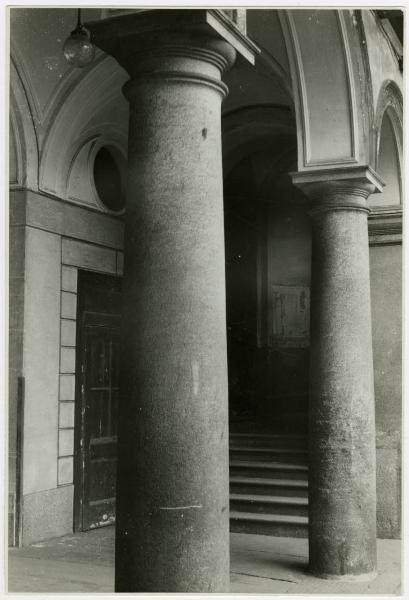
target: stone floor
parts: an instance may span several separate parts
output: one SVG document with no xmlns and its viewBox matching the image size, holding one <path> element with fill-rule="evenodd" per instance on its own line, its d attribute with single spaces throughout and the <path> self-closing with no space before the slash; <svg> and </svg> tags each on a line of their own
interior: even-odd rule
<svg viewBox="0 0 409 600">
<path fill-rule="evenodd" d="M 378 577 L 370 583 L 343 583 L 317 579 L 307 573 L 308 544 L 306 539 L 263 536 L 231 533 L 231 592 L 249 594 L 324 594 L 328 597 L 337 594 L 368 594 L 401 595 L 401 542 L 394 540 L 378 540 Z M 22 548 L 9 550 L 8 569 L 8 592 L 57 593 L 112 593 L 114 589 L 114 527 L 107 527 L 95 531 L 71 535 Z"/>
</svg>

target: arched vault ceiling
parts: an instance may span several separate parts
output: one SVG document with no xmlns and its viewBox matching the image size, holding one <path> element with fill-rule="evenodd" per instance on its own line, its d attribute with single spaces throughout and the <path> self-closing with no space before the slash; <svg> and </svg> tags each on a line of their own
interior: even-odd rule
<svg viewBox="0 0 409 600">
<path fill-rule="evenodd" d="M 262 50 L 266 54 L 276 62 L 278 68 L 290 83 L 290 68 L 286 45 L 278 10 L 264 9 L 247 9 L 247 33 L 256 43 Z"/>
<path fill-rule="evenodd" d="M 40 170 L 40 188 L 50 193 L 65 197 L 67 178 L 73 161 L 84 143 L 104 137 L 107 143 L 111 140 L 116 142 L 126 155 L 128 119 L 128 105 L 121 91 L 123 85 L 128 78 L 127 74 L 121 69 L 112 58 L 106 57 L 97 64 L 75 87 L 60 109 L 57 116 L 49 130 L 42 151 Z M 64 144 L 60 146 L 63 138 Z"/>
<path fill-rule="evenodd" d="M 254 68 L 239 62 L 225 77 L 231 91 L 223 107 L 224 114 L 250 106 L 275 105 L 295 110 L 297 125 L 298 170 L 310 170 L 358 164 L 372 164 L 375 156 L 374 110 L 386 79 L 400 85 L 398 70 L 388 44 L 376 24 L 376 16 L 369 10 L 261 10 L 249 9 L 248 14 L 248 33 L 263 50 Z M 10 9 L 10 23 L 12 63 L 24 91 L 34 127 L 40 162 L 41 181 L 45 181 L 55 168 L 53 152 L 67 159 L 79 149 L 74 147 L 79 138 L 99 126 L 97 120 L 125 132 L 126 108 L 119 89 L 127 77 L 118 65 L 100 53 L 91 67 L 81 70 L 69 68 L 62 55 L 62 44 L 76 24 L 76 8 L 43 8 L 18 7 Z M 101 19 L 101 9 L 84 9 L 83 21 Z M 47 188 L 57 191 L 59 186 L 48 181 Z M 61 139 L 65 140 L 65 150 L 61 152 Z"/>
<path fill-rule="evenodd" d="M 34 128 L 39 157 L 38 178 L 38 189 L 66 198 L 68 176 L 83 145 L 91 140 L 104 139 L 107 143 L 113 141 L 122 148 L 126 148 L 128 117 L 128 106 L 120 90 L 128 75 L 113 59 L 98 51 L 95 61 L 88 68 L 78 69 L 71 68 L 63 57 L 62 49 L 64 41 L 76 24 L 76 10 L 72 8 L 33 8 L 17 8 L 10 11 L 12 69 L 16 75 L 11 81 L 13 99 L 19 84 L 24 90 L 24 95 L 28 102 L 29 110 L 20 109 L 23 114 L 30 114 Z M 83 9 L 83 20 L 98 19 L 101 15 L 101 9 Z M 22 147 L 28 143 L 25 139 Z"/>
<path fill-rule="evenodd" d="M 378 104 L 380 95 L 384 86 L 385 82 L 393 82 L 402 95 L 403 89 L 403 77 L 399 70 L 398 62 L 396 56 L 392 51 L 390 43 L 384 31 L 379 25 L 379 20 L 374 11 L 368 10 L 362 10 L 361 13 L 368 55 L 369 66 L 371 75 L 373 99 L 374 107 Z"/>
<path fill-rule="evenodd" d="M 228 113 L 241 107 L 252 105 L 272 104 L 288 106 L 292 108 L 293 104 L 288 83 L 261 58 L 258 57 L 255 66 L 243 62 L 239 62 L 225 75 L 224 80 L 229 89 L 229 93 L 222 106 L 223 114 Z"/>
<path fill-rule="evenodd" d="M 73 88 L 93 67 L 82 70 L 74 69 L 67 64 L 62 52 L 63 43 L 76 24 L 76 8 L 45 8 L 15 7 L 10 10 L 10 24 L 11 54 L 13 63 L 24 86 L 30 106 L 37 135 L 40 142 L 45 136 L 50 121 L 55 115 L 56 108 L 62 103 Z M 83 19 L 99 19 L 101 13 L 101 9 L 83 9 Z"/>
</svg>

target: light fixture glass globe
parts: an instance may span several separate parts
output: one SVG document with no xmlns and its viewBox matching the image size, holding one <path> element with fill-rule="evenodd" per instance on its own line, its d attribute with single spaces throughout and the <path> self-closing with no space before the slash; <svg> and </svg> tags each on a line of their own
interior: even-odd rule
<svg viewBox="0 0 409 600">
<path fill-rule="evenodd" d="M 89 32 L 82 26 L 75 28 L 70 35 L 64 44 L 63 49 L 64 56 L 69 64 L 80 68 L 84 67 L 92 62 L 95 56 L 95 48 L 91 41 Z"/>
</svg>

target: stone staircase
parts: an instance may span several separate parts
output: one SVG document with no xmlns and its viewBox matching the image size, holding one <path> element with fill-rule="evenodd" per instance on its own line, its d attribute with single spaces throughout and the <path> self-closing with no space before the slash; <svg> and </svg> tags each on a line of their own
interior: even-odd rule
<svg viewBox="0 0 409 600">
<path fill-rule="evenodd" d="M 251 533 L 278 536 L 308 537 L 308 489 L 307 440 L 305 435 L 258 433 L 230 433 L 230 528 L 232 532 Z"/>
</svg>

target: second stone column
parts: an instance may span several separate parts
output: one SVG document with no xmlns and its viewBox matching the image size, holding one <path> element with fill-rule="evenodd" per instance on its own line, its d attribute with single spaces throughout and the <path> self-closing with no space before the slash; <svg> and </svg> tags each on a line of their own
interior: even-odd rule
<svg viewBox="0 0 409 600">
<path fill-rule="evenodd" d="M 368 169 L 354 168 L 340 173 L 325 173 L 297 174 L 294 179 L 312 201 L 313 237 L 311 299 L 311 334 L 309 424 L 309 558 L 310 570 L 318 577 L 351 580 L 367 579 L 376 576 L 376 530 L 375 429 L 369 267 L 369 252 L 367 215 L 369 211 L 366 200 L 379 184 L 374 173 Z"/>
</svg>

